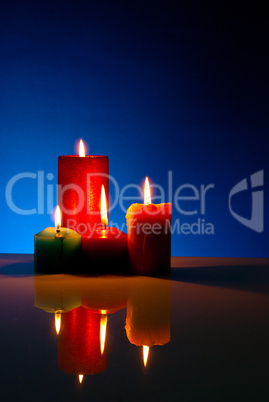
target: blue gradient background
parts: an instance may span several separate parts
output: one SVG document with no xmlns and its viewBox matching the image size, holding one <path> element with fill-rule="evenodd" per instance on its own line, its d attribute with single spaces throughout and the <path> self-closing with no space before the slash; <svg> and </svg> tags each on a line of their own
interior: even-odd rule
<svg viewBox="0 0 269 402">
<path fill-rule="evenodd" d="M 3 1 L 0 7 L 0 26 L 1 60 L 0 66 L 1 198 L 1 223 L 2 235 L 0 252 L 17 253 L 33 253 L 33 234 L 52 224 L 49 213 L 22 216 L 10 211 L 5 200 L 5 188 L 11 176 L 23 172 L 38 172 L 53 173 L 54 180 L 45 180 L 45 191 L 48 184 L 57 186 L 57 160 L 59 155 L 74 154 L 74 142 L 81 137 L 90 145 L 90 153 L 108 155 L 110 160 L 110 174 L 116 178 L 121 188 L 129 183 L 139 184 L 146 175 L 166 189 L 168 170 L 173 172 L 174 190 L 185 182 L 195 185 L 215 183 L 215 188 L 208 192 L 205 216 L 184 217 L 173 210 L 173 221 L 191 222 L 201 218 L 214 224 L 216 235 L 172 235 L 172 255 L 197 256 L 237 256 L 268 257 L 267 179 L 268 163 L 268 31 L 265 11 L 254 5 L 250 8 L 245 4 L 242 8 L 237 2 L 178 2 L 156 1 L 152 2 L 102 1 Z M 262 169 L 265 176 L 265 229 L 263 233 L 257 233 L 243 226 L 232 217 L 228 208 L 228 193 L 236 183 Z M 25 178 L 16 184 L 13 195 L 14 202 L 21 208 L 37 208 L 37 181 Z M 247 190 L 234 199 L 233 208 L 240 214 L 250 218 L 251 208 L 251 194 Z M 110 215 L 110 220 L 120 225 L 125 222 L 125 215 L 118 206 Z M 182 207 L 191 210 L 199 207 L 198 203 L 185 201 Z M 138 196 L 133 190 L 129 195 Z M 57 204 L 56 191 L 53 198 Z"/>
</svg>

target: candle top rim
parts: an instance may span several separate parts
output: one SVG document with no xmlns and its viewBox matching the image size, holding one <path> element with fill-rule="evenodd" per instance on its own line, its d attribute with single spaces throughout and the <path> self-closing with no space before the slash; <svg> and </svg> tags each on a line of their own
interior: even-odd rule
<svg viewBox="0 0 269 402">
<path fill-rule="evenodd" d="M 108 156 L 104 155 L 86 155 L 82 157 L 78 155 L 62 155 L 57 158 L 72 158 L 72 157 L 81 159 L 83 160 L 85 158 L 108 158 Z"/>
<path fill-rule="evenodd" d="M 142 214 L 147 213 L 149 215 L 153 214 L 155 216 L 160 213 L 164 215 L 168 214 L 169 215 L 173 214 L 172 213 L 172 203 L 168 202 L 169 203 L 161 203 L 157 204 L 151 203 L 150 204 L 136 203 L 131 204 L 126 213 L 126 218 L 132 217 L 139 214 L 144 215 Z"/>
<path fill-rule="evenodd" d="M 47 238 L 51 238 L 56 237 L 56 231 L 55 227 L 47 227 L 35 235 L 35 237 Z M 60 233 L 66 237 L 77 237 L 77 236 L 81 237 L 81 235 L 73 230 L 61 226 L 59 234 Z"/>
<path fill-rule="evenodd" d="M 142 207 L 148 208 L 150 206 L 154 206 L 165 207 L 172 206 L 172 203 L 171 202 L 163 203 L 157 203 L 159 204 L 155 203 L 152 202 L 148 204 L 140 203 L 135 203 L 131 204 L 129 208 L 128 209 L 137 207 L 138 208 L 144 208 Z"/>
<path fill-rule="evenodd" d="M 81 236 L 84 238 L 90 238 L 95 239 L 100 238 L 100 236 L 104 231 L 104 235 L 103 239 L 113 238 L 111 236 L 115 237 L 116 238 L 122 238 L 127 237 L 127 234 L 119 229 L 115 227 L 106 226 L 106 228 L 99 227 L 90 234 L 88 236 L 86 235 Z M 107 236 L 109 237 L 104 237 Z"/>
</svg>

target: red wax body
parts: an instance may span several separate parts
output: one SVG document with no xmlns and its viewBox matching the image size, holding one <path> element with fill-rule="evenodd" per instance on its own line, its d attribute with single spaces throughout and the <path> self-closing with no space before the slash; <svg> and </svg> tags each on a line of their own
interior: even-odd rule
<svg viewBox="0 0 269 402">
<path fill-rule="evenodd" d="M 89 229 L 89 224 L 91 228 L 101 223 L 100 212 L 100 205 L 101 187 L 104 185 L 106 196 L 108 206 L 109 169 L 107 156 L 87 156 L 83 157 L 77 156 L 60 156 L 58 159 L 58 203 L 62 212 L 62 226 L 70 228 L 82 235 L 86 233 Z"/>
<path fill-rule="evenodd" d="M 81 241 L 81 253 L 84 266 L 88 273 L 113 273 L 127 271 L 127 259 L 128 255 L 127 240 L 127 235 L 118 229 L 111 227 L 106 227 L 106 229 L 102 229 L 100 228 L 94 231 L 87 236 L 82 236 Z"/>
<path fill-rule="evenodd" d="M 126 214 L 128 234 L 128 249 L 130 266 L 134 274 L 145 275 L 158 275 L 169 274 L 171 270 L 171 219 L 172 203 L 163 203 L 161 204 L 132 204 L 129 208 Z"/>
<path fill-rule="evenodd" d="M 90 375 L 100 373 L 106 370 L 107 364 L 107 347 L 105 347 L 103 355 L 101 354 L 100 345 L 100 330 L 101 314 L 94 313 L 83 307 L 79 307 L 62 315 L 62 320 L 61 329 L 58 338 L 58 365 L 60 370 L 69 374 L 79 375 L 77 374 Z"/>
</svg>

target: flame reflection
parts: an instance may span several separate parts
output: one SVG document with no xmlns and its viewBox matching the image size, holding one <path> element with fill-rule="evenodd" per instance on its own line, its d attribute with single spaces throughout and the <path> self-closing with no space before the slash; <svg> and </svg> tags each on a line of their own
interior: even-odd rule
<svg viewBox="0 0 269 402">
<path fill-rule="evenodd" d="M 144 345 L 143 346 L 143 359 L 144 365 L 146 368 L 148 359 L 149 353 L 149 347 Z"/>
<path fill-rule="evenodd" d="M 43 310 L 47 313 L 53 313 L 55 317 L 55 329 L 58 335 L 58 366 L 61 371 L 76 376 L 81 384 L 85 375 L 91 375 L 103 372 L 107 369 L 108 349 L 106 345 L 108 314 L 112 315 L 116 312 L 127 307 L 126 322 L 125 328 L 127 338 L 131 344 L 143 349 L 143 363 L 146 368 L 148 363 L 150 347 L 157 345 L 164 345 L 170 341 L 170 280 L 157 278 L 133 276 L 127 277 L 115 276 L 81 277 L 61 274 L 63 275 L 36 275 L 34 279 L 35 289 L 35 306 Z"/>
<path fill-rule="evenodd" d="M 57 335 L 59 334 L 61 326 L 61 313 L 59 312 L 55 312 L 55 328 Z"/>
<path fill-rule="evenodd" d="M 107 315 L 103 315 L 101 316 L 100 329 L 100 346 L 101 354 L 103 354 L 105 346 L 106 337 L 107 325 Z"/>
</svg>

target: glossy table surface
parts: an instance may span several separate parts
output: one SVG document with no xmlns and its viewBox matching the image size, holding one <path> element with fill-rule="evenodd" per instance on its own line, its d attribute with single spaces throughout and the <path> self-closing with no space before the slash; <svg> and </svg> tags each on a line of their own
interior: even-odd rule
<svg viewBox="0 0 269 402">
<path fill-rule="evenodd" d="M 69 275 L 34 275 L 33 255 L 15 255 L 0 254 L 0 261 L 0 357 L 0 401 L 212 401 L 269 401 L 269 259 L 172 257 L 172 277 L 156 278 L 121 276 L 110 276 L 96 277 Z M 56 334 L 54 320 L 55 312 L 61 313 L 60 333 Z M 143 362 L 143 345 L 150 347 L 146 368 Z M 106 335 L 100 330 L 105 316 L 106 323 Z M 100 331 L 103 337 L 104 350 L 101 354 Z M 79 382 L 78 374 L 84 375 L 82 383 Z"/>
</svg>

